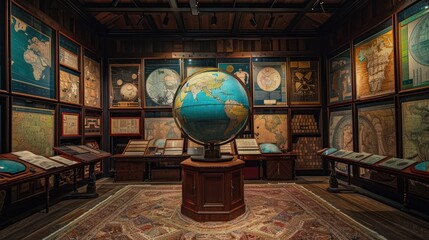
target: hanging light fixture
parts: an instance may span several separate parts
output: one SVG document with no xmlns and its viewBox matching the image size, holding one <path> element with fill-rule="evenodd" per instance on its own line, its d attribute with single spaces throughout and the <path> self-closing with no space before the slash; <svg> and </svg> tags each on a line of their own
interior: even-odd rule
<svg viewBox="0 0 429 240">
<path fill-rule="evenodd" d="M 213 26 L 217 24 L 217 20 L 216 13 L 214 12 L 211 18 L 211 25 L 213 25 Z"/>
<path fill-rule="evenodd" d="M 253 15 L 251 19 L 250 20 L 251 25 L 254 27 L 258 26 L 257 25 L 256 16 L 255 18 L 255 13 L 253 13 Z"/>
<path fill-rule="evenodd" d="M 169 19 L 168 14 L 166 11 L 162 24 L 164 25 L 168 25 Z"/>
</svg>

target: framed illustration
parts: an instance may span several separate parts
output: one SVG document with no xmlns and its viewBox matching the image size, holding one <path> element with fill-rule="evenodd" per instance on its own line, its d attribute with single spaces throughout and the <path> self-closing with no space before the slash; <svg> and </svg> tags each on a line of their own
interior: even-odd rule
<svg viewBox="0 0 429 240">
<path fill-rule="evenodd" d="M 85 116 L 84 119 L 84 134 L 88 136 L 91 135 L 97 135 L 95 136 L 101 135 L 101 117 L 99 116 Z"/>
<path fill-rule="evenodd" d="M 154 139 L 180 139 L 181 137 L 181 132 L 179 128 L 177 126 L 173 118 L 171 117 L 148 117 L 150 118 L 145 118 L 144 125 L 144 138 L 149 140 Z"/>
<path fill-rule="evenodd" d="M 76 43 L 66 37 L 60 34 L 59 39 L 59 61 L 60 65 L 64 66 L 73 70 L 78 71 L 80 70 L 79 67 L 80 46 Z"/>
<path fill-rule="evenodd" d="M 131 141 L 130 139 L 125 149 L 122 154 L 125 155 L 144 155 L 149 142 L 148 140 L 138 139 L 132 139 Z"/>
<path fill-rule="evenodd" d="M 253 114 L 253 124 L 254 136 L 258 143 L 275 143 L 280 149 L 287 150 L 288 148 L 288 131 L 287 116 L 286 112 L 281 114 Z"/>
<path fill-rule="evenodd" d="M 329 123 L 329 146 L 340 150 L 353 151 L 353 132 L 352 109 L 341 109 L 330 112 Z M 346 164 L 336 162 L 335 168 L 338 173 L 344 174 L 348 174 L 348 165 Z"/>
<path fill-rule="evenodd" d="M 109 64 L 110 82 L 109 81 L 110 88 L 110 108 L 132 108 L 141 107 L 140 88 L 140 64 Z"/>
<path fill-rule="evenodd" d="M 156 59 L 146 59 L 145 64 L 145 107 L 171 107 L 175 93 L 177 89 L 181 83 L 180 66 L 180 59 L 164 59 L 160 60 Z"/>
<path fill-rule="evenodd" d="M 164 151 L 164 155 L 181 155 L 183 154 L 184 140 L 185 139 L 167 139 L 165 143 Z"/>
<path fill-rule="evenodd" d="M 139 135 L 141 134 L 140 121 L 141 121 L 140 117 L 110 117 L 110 135 L 115 136 Z"/>
<path fill-rule="evenodd" d="M 60 97 L 60 101 L 65 102 L 76 104 L 80 104 L 80 75 L 77 73 L 68 69 L 61 67 L 60 66 L 60 70 L 59 74 L 60 78 L 60 84 L 59 82 L 60 89 L 59 93 Z"/>
<path fill-rule="evenodd" d="M 402 73 L 400 86 L 401 90 L 405 90 L 429 86 L 429 55 L 424 52 L 426 40 L 425 35 L 429 21 L 429 11 L 427 5 L 427 1 L 420 1 L 411 7 L 398 14 L 399 30 L 399 46 L 401 72 Z"/>
<path fill-rule="evenodd" d="M 328 91 L 329 97 L 329 103 L 337 103 L 353 99 L 352 98 L 352 91 L 351 62 L 350 51 L 349 49 L 333 57 L 328 60 L 329 74 L 329 93 Z"/>
<path fill-rule="evenodd" d="M 250 92 L 251 85 L 250 76 L 250 59 L 247 58 L 243 59 L 239 58 L 235 59 L 234 58 L 230 59 L 219 59 L 218 68 L 219 68 L 225 71 L 241 80 L 246 86 L 249 92 Z"/>
<path fill-rule="evenodd" d="M 319 61 L 290 61 L 291 81 L 291 91 L 290 100 L 291 104 L 320 104 L 320 94 L 319 71 Z"/>
<path fill-rule="evenodd" d="M 90 107 L 101 108 L 101 70 L 100 63 L 88 56 L 84 56 L 84 61 L 83 59 L 84 67 L 83 71 L 84 87 L 84 105 Z"/>
<path fill-rule="evenodd" d="M 12 140 L 11 145 L 13 152 L 24 150 L 27 150 L 39 155 L 48 156 L 53 156 L 53 151 L 55 135 L 55 111 L 53 107 L 42 105 L 39 106 L 22 104 L 17 102 L 12 105 L 12 114 L 11 125 L 12 129 L 11 134 Z"/>
<path fill-rule="evenodd" d="M 23 10 L 12 4 L 12 8 L 10 24 L 11 77 L 11 91 L 13 92 L 37 96 L 39 97 L 55 99 L 55 67 L 55 32 L 49 27 Z"/>
<path fill-rule="evenodd" d="M 184 68 L 185 72 L 184 74 L 185 78 L 190 76 L 196 72 L 200 71 L 206 68 L 211 68 L 216 67 L 216 59 L 212 58 L 202 59 L 185 59 L 184 62 Z"/>
<path fill-rule="evenodd" d="M 394 40 L 392 27 L 389 20 L 385 25 L 389 25 L 382 30 L 368 37 L 360 41 L 358 40 L 354 47 L 354 51 L 356 83 L 356 98 L 359 99 L 377 96 L 385 94 L 393 93 L 395 89 L 395 80 L 394 75 L 395 71 L 394 56 Z"/>
<path fill-rule="evenodd" d="M 260 106 L 283 106 L 287 105 L 286 78 L 286 64 L 283 62 L 259 62 L 253 61 L 253 99 L 255 107 Z"/>
<path fill-rule="evenodd" d="M 261 152 L 258 144 L 255 138 L 240 138 L 242 139 L 237 138 L 236 140 L 235 138 L 235 143 L 238 155 L 257 155 L 261 154 Z"/>
<path fill-rule="evenodd" d="M 63 137 L 76 136 L 80 136 L 80 114 L 76 113 L 69 113 L 63 112 L 62 115 L 62 135 Z"/>
</svg>

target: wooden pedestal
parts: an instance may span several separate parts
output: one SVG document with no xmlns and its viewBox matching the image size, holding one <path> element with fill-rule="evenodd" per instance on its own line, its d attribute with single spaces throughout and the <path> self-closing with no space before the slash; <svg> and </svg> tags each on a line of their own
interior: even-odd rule
<svg viewBox="0 0 429 240">
<path fill-rule="evenodd" d="M 245 212 L 244 195 L 244 188 L 243 171 L 244 161 L 235 158 L 231 161 L 225 162 L 195 162 L 190 159 L 185 160 L 181 163 L 182 167 L 182 198 L 181 213 L 199 222 L 212 221 L 227 221 L 235 218 L 241 215 Z"/>
</svg>

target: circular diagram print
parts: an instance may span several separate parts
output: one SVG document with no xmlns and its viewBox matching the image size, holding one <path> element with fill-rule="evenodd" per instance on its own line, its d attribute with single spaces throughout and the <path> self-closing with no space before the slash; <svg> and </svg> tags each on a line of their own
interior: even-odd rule
<svg viewBox="0 0 429 240">
<path fill-rule="evenodd" d="M 272 67 L 265 67 L 257 73 L 257 83 L 260 88 L 265 91 L 271 92 L 278 88 L 281 82 L 281 76 L 279 72 L 275 69 Z"/>
</svg>

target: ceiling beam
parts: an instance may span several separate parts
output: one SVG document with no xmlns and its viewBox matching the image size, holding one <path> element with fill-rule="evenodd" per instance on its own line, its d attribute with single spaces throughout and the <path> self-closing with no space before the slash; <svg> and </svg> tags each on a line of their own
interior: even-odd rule
<svg viewBox="0 0 429 240">
<path fill-rule="evenodd" d="M 236 12 L 238 13 L 234 14 L 234 18 L 233 27 L 231 31 L 232 34 L 233 32 L 233 34 L 237 32 L 240 26 L 240 24 L 242 17 L 242 13 L 240 12 Z"/>
<path fill-rule="evenodd" d="M 154 12 L 191 12 L 191 8 L 187 7 L 177 7 L 177 4 L 175 0 L 169 0 L 169 2 L 173 2 L 176 4 L 176 8 L 171 7 L 85 7 L 85 11 L 90 13 L 101 12 L 143 12 L 147 13 Z M 201 7 L 198 8 L 199 13 L 208 12 L 256 12 L 268 12 L 289 13 L 306 11 L 311 8 L 312 4 L 311 4 L 310 8 L 288 7 L 269 8 L 265 7 L 264 8 L 254 7 L 243 7 L 229 8 L 221 7 L 217 8 Z M 324 7 L 326 13 L 336 12 L 341 9 L 337 7 Z M 316 8 L 311 12 L 323 12 L 322 8 Z M 310 1 L 314 2 L 315 0 Z"/>
<path fill-rule="evenodd" d="M 172 10 L 175 20 L 175 21 L 180 32 L 185 32 L 185 28 L 184 25 L 183 20 L 179 12 L 179 11 L 174 11 L 177 10 L 178 8 L 176 0 L 169 0 L 170 7 L 173 11 Z"/>
<path fill-rule="evenodd" d="M 312 12 L 316 12 L 316 10 L 320 10 L 321 13 L 323 9 L 318 7 L 319 8 L 314 8 L 315 4 L 316 6 L 316 2 L 319 2 L 319 0 L 310 0 L 302 11 L 299 12 L 292 20 L 284 31 L 285 32 L 291 32 L 301 20 L 305 15 L 306 13 L 310 11 Z M 327 9 L 325 9 L 325 12 L 327 12 Z M 312 10 L 311 10 L 312 8 L 314 9 Z"/>
</svg>

